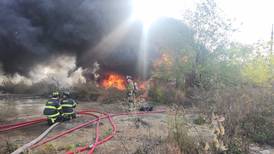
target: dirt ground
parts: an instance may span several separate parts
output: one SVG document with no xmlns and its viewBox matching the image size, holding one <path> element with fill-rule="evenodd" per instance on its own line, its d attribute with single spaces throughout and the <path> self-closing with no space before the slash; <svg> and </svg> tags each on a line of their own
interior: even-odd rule
<svg viewBox="0 0 274 154">
<path fill-rule="evenodd" d="M 134 153 L 137 149 L 145 144 L 155 144 L 162 139 L 167 137 L 168 132 L 167 121 L 167 115 L 163 113 L 161 114 L 156 114 L 145 116 L 126 116 L 114 117 L 113 119 L 117 127 L 117 133 L 110 141 L 100 146 L 96 149 L 95 153 Z M 45 100 L 41 99 L 34 100 L 6 100 L 1 102 L 1 112 L 7 112 L 5 119 L 1 121 L 1 124 L 8 124 L 35 118 L 42 117 L 42 112 Z M 95 125 L 91 125 L 81 129 L 33 150 L 31 150 L 31 153 L 45 153 L 46 150 L 50 153 L 64 153 L 68 150 L 73 150 L 78 146 L 94 143 L 95 137 Z M 41 123 L 35 125 L 11 131 L 3 133 L 0 133 L 0 145 L 3 149 L 9 145 L 21 146 L 22 145 L 29 142 L 38 136 L 49 127 L 45 123 Z M 94 109 L 100 111 L 111 113 L 123 112 L 127 112 L 127 104 L 123 103 L 108 104 L 104 104 L 97 102 L 79 102 L 77 109 L 78 111 L 84 109 Z M 79 115 L 78 118 L 71 120 L 72 121 L 62 123 L 53 130 L 47 137 L 53 136 L 53 135 L 87 121 L 94 119 L 93 117 Z M 111 133 L 111 126 L 108 120 L 101 120 L 100 129 L 101 139 Z M 164 106 L 159 106 L 155 109 L 168 109 Z"/>
<path fill-rule="evenodd" d="M 164 154 L 167 153 L 161 143 L 166 139 L 169 134 L 170 129 L 169 122 L 174 116 L 174 108 L 162 105 L 155 107 L 155 110 L 160 110 L 164 109 L 168 112 L 142 116 L 124 116 L 114 117 L 113 119 L 117 127 L 117 131 L 114 137 L 109 141 L 104 144 L 100 145 L 96 148 L 94 153 L 99 154 L 125 154 L 160 153 Z M 0 125 L 20 122 L 41 117 L 43 117 L 42 113 L 45 101 L 45 99 L 2 99 L 0 102 L 0 112 L 1 116 Z M 51 142 L 29 151 L 30 154 L 54 154 L 65 153 L 68 151 L 72 151 L 79 147 L 92 144 L 95 140 L 95 124 L 83 128 Z M 0 133 L 0 154 L 10 153 L 19 147 L 29 142 L 37 137 L 48 128 L 46 122 L 7 132 Z M 194 136 L 208 140 L 213 139 L 213 132 L 209 125 L 197 125 L 193 124 L 193 120 L 199 115 L 193 107 L 189 109 L 184 109 L 184 114 L 182 118 L 184 118 L 190 126 L 190 133 Z M 104 112 L 112 113 L 127 112 L 128 108 L 127 104 L 123 102 L 108 104 L 97 102 L 79 102 L 77 109 L 78 111 L 86 109 L 93 109 Z M 78 117 L 70 121 L 64 122 L 59 125 L 50 132 L 46 138 L 53 136 L 58 133 L 74 127 L 79 124 L 95 119 L 89 116 L 78 115 Z M 111 133 L 111 126 L 108 120 L 106 119 L 100 121 L 100 139 L 102 139 Z M 254 153 L 264 153 L 266 149 L 268 153 L 274 152 L 274 150 L 270 148 L 262 148 L 252 144 L 252 151 L 256 151 Z"/>
</svg>

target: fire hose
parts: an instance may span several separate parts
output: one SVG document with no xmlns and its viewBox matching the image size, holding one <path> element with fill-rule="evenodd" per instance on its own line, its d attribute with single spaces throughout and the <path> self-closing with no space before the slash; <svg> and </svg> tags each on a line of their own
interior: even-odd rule
<svg viewBox="0 0 274 154">
<path fill-rule="evenodd" d="M 30 147 L 35 144 L 42 140 L 51 130 L 54 130 L 52 129 L 61 123 L 58 122 L 56 123 L 51 126 L 39 136 L 35 139 L 19 148 L 15 151 L 10 154 L 19 154 L 23 152 Z"/>
<path fill-rule="evenodd" d="M 21 122 L 13 124 L 0 125 L 0 132 L 3 132 L 12 130 L 28 126 L 35 124 L 41 123 L 42 122 L 47 121 L 47 118 L 39 118 L 37 119 L 36 119 L 24 122 Z M 84 114 L 86 112 L 93 112 L 100 113 L 102 113 L 94 110 L 84 110 L 76 113 L 80 114 Z M 90 114 L 92 113 L 88 113 Z M 93 115 L 94 117 L 94 114 Z"/>
<path fill-rule="evenodd" d="M 131 112 L 110 114 L 99 112 L 95 110 L 84 110 L 76 113 L 78 113 L 78 114 L 95 116 L 96 119 L 86 122 L 75 127 L 62 132 L 39 143 L 37 143 L 31 146 L 32 149 L 61 137 L 80 129 L 80 128 L 85 127 L 96 122 L 96 134 L 95 143 L 81 147 L 76 149 L 76 152 L 80 152 L 84 151 L 89 150 L 89 154 L 93 153 L 93 152 L 97 146 L 102 144 L 108 141 L 115 135 L 116 131 L 116 126 L 111 118 L 116 116 L 131 115 L 144 115 L 158 113 L 162 113 L 166 111 L 162 110 L 160 111 L 142 112 Z M 39 118 L 41 119 L 36 119 L 31 121 L 18 123 L 17 124 L 5 125 L 0 126 L 0 132 L 7 131 L 27 126 L 41 122 L 46 121 L 46 118 Z M 106 119 L 107 117 L 108 119 L 111 124 L 112 128 L 112 132 L 110 135 L 103 139 L 99 141 L 99 133 L 100 135 L 99 128 L 99 124 L 101 119 Z M 96 112 L 94 113 L 105 114 L 102 116 L 98 116 L 95 114 L 89 112 Z M 67 154 L 72 154 L 75 152 L 67 152 Z"/>
<path fill-rule="evenodd" d="M 46 121 L 47 121 L 47 118 L 41 118 L 37 119 L 25 122 L 16 123 L 16 124 L 0 125 L 0 132 L 3 132 L 15 129 L 24 127 L 39 123 Z"/>
<path fill-rule="evenodd" d="M 40 143 L 33 146 L 32 148 L 34 148 L 46 143 L 54 140 L 58 138 L 66 135 L 83 127 L 85 127 L 99 120 L 97 119 L 93 120 L 92 120 L 88 122 L 81 124 L 71 129 L 65 131 L 50 138 L 49 138 L 46 140 Z M 157 113 L 162 113 L 166 111 L 162 110 L 161 111 L 157 111 L 145 112 L 139 112 L 131 113 L 125 112 L 127 113 L 122 113 L 110 114 L 111 117 L 117 116 L 128 115 L 141 115 Z M 104 119 L 108 117 L 109 116 L 105 116 L 101 117 L 101 119 Z M 79 114 L 82 114 L 80 111 Z"/>
<path fill-rule="evenodd" d="M 99 123 L 97 122 L 96 132 L 96 136 L 95 143 L 90 145 L 85 145 L 87 146 L 77 148 L 75 152 L 72 152 L 70 151 L 65 154 L 72 154 L 82 152 L 87 150 L 90 149 L 88 153 L 88 154 L 92 154 L 97 146 L 106 142 L 109 140 L 115 135 L 116 131 L 116 127 L 110 115 L 108 115 L 108 118 L 112 126 L 112 133 L 108 136 L 102 140 L 100 142 L 99 139 Z"/>
</svg>

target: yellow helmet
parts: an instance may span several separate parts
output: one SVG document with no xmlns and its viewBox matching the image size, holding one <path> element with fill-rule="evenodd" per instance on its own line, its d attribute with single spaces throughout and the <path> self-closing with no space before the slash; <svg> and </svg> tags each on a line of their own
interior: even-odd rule
<svg viewBox="0 0 274 154">
<path fill-rule="evenodd" d="M 53 91 L 55 92 L 52 92 L 52 97 L 59 97 L 60 95 L 61 94 L 57 91 Z"/>
</svg>

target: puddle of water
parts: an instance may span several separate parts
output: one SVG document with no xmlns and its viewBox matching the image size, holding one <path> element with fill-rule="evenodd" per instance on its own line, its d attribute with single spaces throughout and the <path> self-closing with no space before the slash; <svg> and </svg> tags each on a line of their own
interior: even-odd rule
<svg viewBox="0 0 274 154">
<path fill-rule="evenodd" d="M 13 119 L 22 119 L 26 118 L 39 117 L 43 116 L 42 113 L 46 99 L 4 99 L 0 100 L 0 115 L 1 117 L 5 117 L 4 121 L 9 121 Z"/>
</svg>

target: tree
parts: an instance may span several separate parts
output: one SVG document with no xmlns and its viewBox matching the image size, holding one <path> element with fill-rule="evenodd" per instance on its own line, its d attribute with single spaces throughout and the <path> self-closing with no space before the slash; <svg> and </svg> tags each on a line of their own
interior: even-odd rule
<svg viewBox="0 0 274 154">
<path fill-rule="evenodd" d="M 206 0 L 201 3 L 197 4 L 196 10 L 191 12 L 191 11 L 188 12 L 184 18 L 187 22 L 188 25 L 194 30 L 195 34 L 195 38 L 198 42 L 198 43 L 202 44 L 208 49 L 211 51 L 214 51 L 220 48 L 222 48 L 226 46 L 230 43 L 229 35 L 236 30 L 232 28 L 232 26 L 231 21 L 222 16 L 222 12 L 217 6 L 215 0 Z"/>
<path fill-rule="evenodd" d="M 194 38 L 197 42 L 195 45 L 195 63 L 193 63 L 192 73 L 188 76 L 192 83 L 198 82 L 200 85 L 205 83 L 209 84 L 209 77 L 210 81 L 214 81 L 216 84 L 216 79 L 220 80 L 223 79 L 228 80 L 227 75 L 229 74 L 224 70 L 228 69 L 232 69 L 237 65 L 231 65 L 227 60 L 232 58 L 229 52 L 232 52 L 231 43 L 229 36 L 235 31 L 232 27 L 231 21 L 222 16 L 222 11 L 218 7 L 215 0 L 205 0 L 202 2 L 197 4 L 196 10 L 188 12 L 184 17 L 184 19 L 187 23 L 194 31 Z"/>
<path fill-rule="evenodd" d="M 195 62 L 196 52 L 196 43 L 194 39 L 194 34 L 191 28 L 189 28 L 186 24 L 181 21 L 173 19 L 167 18 L 163 18 L 155 23 L 151 28 L 150 33 L 150 39 L 153 45 L 157 46 L 160 53 L 160 62 L 158 62 L 157 67 L 154 71 L 154 75 L 158 76 L 159 78 L 167 80 L 171 80 L 175 79 L 177 84 L 177 88 L 181 87 L 182 88 L 184 84 L 186 75 L 192 72 L 192 66 Z"/>
</svg>

